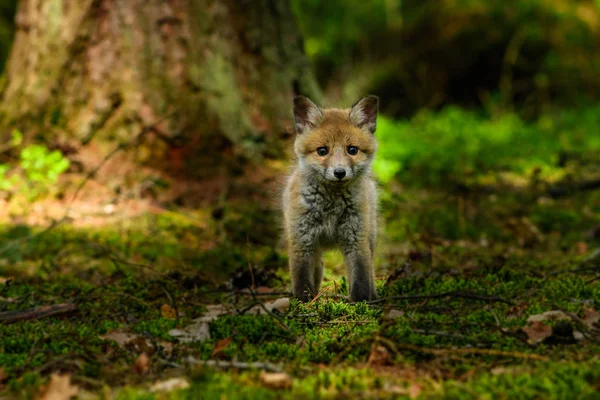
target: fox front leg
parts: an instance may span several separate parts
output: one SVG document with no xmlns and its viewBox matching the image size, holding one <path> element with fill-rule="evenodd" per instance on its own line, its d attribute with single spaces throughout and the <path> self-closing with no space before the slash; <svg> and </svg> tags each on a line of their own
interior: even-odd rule
<svg viewBox="0 0 600 400">
<path fill-rule="evenodd" d="M 321 261 L 320 251 L 312 246 L 307 248 L 299 248 L 299 246 L 290 246 L 289 257 L 289 262 L 292 281 L 293 293 L 295 297 L 305 302 L 311 300 L 317 292 L 323 273 L 319 270 Z M 319 282 L 315 281 L 319 278 Z"/>
<path fill-rule="evenodd" d="M 344 255 L 348 273 L 349 289 L 351 300 L 356 302 L 365 300 L 368 301 L 376 299 L 377 295 L 375 284 L 374 272 L 371 251 L 367 241 L 359 246 L 349 246 L 344 251 Z"/>
</svg>

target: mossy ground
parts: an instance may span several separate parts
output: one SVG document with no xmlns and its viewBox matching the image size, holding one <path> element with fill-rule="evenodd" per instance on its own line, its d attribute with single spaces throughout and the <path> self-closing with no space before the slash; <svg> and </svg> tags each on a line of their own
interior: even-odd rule
<svg viewBox="0 0 600 400">
<path fill-rule="evenodd" d="M 595 262 L 584 260 L 595 248 L 594 229 L 600 221 L 600 198 L 596 192 L 558 200 L 536 199 L 527 202 L 511 194 L 470 197 L 420 191 L 404 193 L 390 189 L 383 201 L 384 230 L 377 262 L 379 297 L 387 299 L 375 304 L 349 303 L 340 257 L 328 254 L 325 290 L 317 300 L 304 305 L 293 300 L 285 312 L 258 316 L 241 313 L 220 317 L 210 324 L 211 339 L 200 343 L 179 343 L 167 333 L 172 329 L 184 327 L 206 311 L 205 304 L 229 304 L 242 311 L 255 301 L 246 286 L 266 287 L 279 292 L 287 290 L 286 256 L 278 244 L 276 218 L 260 209 L 239 205 L 194 213 L 173 211 L 149 215 L 115 225 L 85 229 L 64 225 L 30 238 L 40 228 L 6 225 L 0 230 L 0 278 L 0 311 L 20 310 L 73 301 L 79 310 L 67 315 L 0 326 L 0 365 L 4 375 L 0 397 L 34 397 L 52 372 L 68 373 L 86 395 L 122 399 L 171 398 L 341 398 L 356 397 L 403 398 L 596 398 L 600 382 L 600 344 L 595 331 L 578 320 L 586 309 L 600 309 L 600 282 Z M 202 368 L 187 362 L 192 359 L 276 363 L 293 378 L 291 389 L 273 390 L 260 383 L 260 371 Z M 545 341 L 533 345 L 522 330 L 529 316 L 551 310 L 562 310 L 574 316 Z M 190 388 L 166 393 L 150 393 L 150 384 L 175 376 L 187 378 Z M 122 346 L 101 336 L 115 330 L 135 335 L 135 342 Z M 135 372 L 134 364 L 143 351 L 149 355 L 148 372 Z M 285 295 L 260 293 L 259 301 L 265 302 Z M 584 339 L 575 341 L 572 330 L 582 331 Z M 163 312 L 165 307 L 176 311 L 175 315 Z M 401 311 L 390 318 L 390 310 Z"/>
</svg>

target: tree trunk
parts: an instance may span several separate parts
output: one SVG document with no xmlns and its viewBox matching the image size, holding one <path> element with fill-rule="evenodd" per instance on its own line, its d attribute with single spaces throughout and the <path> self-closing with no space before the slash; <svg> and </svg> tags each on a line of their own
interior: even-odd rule
<svg viewBox="0 0 600 400">
<path fill-rule="evenodd" d="M 0 143 L 7 141 L 11 129 L 20 129 L 28 137 L 42 138 L 50 143 L 60 140 L 78 144 L 115 142 L 125 143 L 143 129 L 152 126 L 155 134 L 144 160 L 157 163 L 157 155 L 166 161 L 169 147 L 182 146 L 196 153 L 210 144 L 215 149 L 229 148 L 245 156 L 260 156 L 278 150 L 279 137 L 291 126 L 290 102 L 294 92 L 318 96 L 317 89 L 300 45 L 301 41 L 287 0 L 20 0 L 16 18 L 17 32 L 2 84 L 0 111 Z"/>
</svg>

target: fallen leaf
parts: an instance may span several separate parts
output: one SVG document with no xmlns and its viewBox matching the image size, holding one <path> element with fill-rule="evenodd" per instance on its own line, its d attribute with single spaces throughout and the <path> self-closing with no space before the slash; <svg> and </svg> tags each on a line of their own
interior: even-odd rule
<svg viewBox="0 0 600 400">
<path fill-rule="evenodd" d="M 387 365 L 391 363 L 391 356 L 388 350 L 384 346 L 378 345 L 372 347 L 368 359 L 368 364 L 372 366 L 377 365 Z"/>
<path fill-rule="evenodd" d="M 584 315 L 583 320 L 589 328 L 595 328 L 595 324 L 599 322 L 600 320 L 600 313 L 597 311 L 591 308 L 584 308 Z"/>
<path fill-rule="evenodd" d="M 120 347 L 125 348 L 132 348 L 137 352 L 141 352 L 154 353 L 154 347 L 152 343 L 146 338 L 142 336 L 122 331 L 117 329 L 110 332 L 105 335 L 98 336 L 104 340 L 108 340 L 116 342 Z"/>
<path fill-rule="evenodd" d="M 267 372 L 263 371 L 260 375 L 260 381 L 266 386 L 272 389 L 287 389 L 291 388 L 292 384 L 292 380 L 290 376 L 284 372 L 276 373 Z"/>
<path fill-rule="evenodd" d="M 145 374 L 149 371 L 150 360 L 147 354 L 145 353 L 141 353 L 136 360 L 133 368 L 134 372 L 141 375 L 141 374 Z"/>
<path fill-rule="evenodd" d="M 137 335 L 129 333 L 119 330 L 114 330 L 104 335 L 98 336 L 102 339 L 106 340 L 110 340 L 116 342 L 119 346 L 124 347 L 135 339 Z"/>
<path fill-rule="evenodd" d="M 182 329 L 173 329 L 168 332 L 169 335 L 177 338 L 180 342 L 184 343 L 197 342 L 201 342 L 210 339 L 210 335 L 209 322 L 199 320 L 195 320 L 195 322 Z"/>
<path fill-rule="evenodd" d="M 384 315 L 384 319 L 388 320 L 392 320 L 397 319 L 403 316 L 404 315 L 404 311 L 402 311 L 395 309 L 391 309 Z"/>
<path fill-rule="evenodd" d="M 577 254 L 582 255 L 587 253 L 589 249 L 587 243 L 583 242 L 578 242 L 576 245 L 576 250 Z"/>
<path fill-rule="evenodd" d="M 174 347 L 173 343 L 168 342 L 164 341 L 161 341 L 159 344 L 160 349 L 167 357 L 171 357 Z"/>
<path fill-rule="evenodd" d="M 275 300 L 264 303 L 263 302 L 264 308 L 260 305 L 256 305 L 246 312 L 247 314 L 254 315 L 264 315 L 275 310 L 276 310 L 282 313 L 286 311 L 289 307 L 290 303 L 290 298 L 280 298 Z M 265 307 L 267 311 L 269 312 L 265 311 Z"/>
<path fill-rule="evenodd" d="M 531 343 L 538 343 L 544 340 L 552 335 L 552 327 L 545 324 L 539 321 L 533 321 L 526 326 L 522 328 L 522 331 L 526 333 L 529 339 L 528 341 Z"/>
<path fill-rule="evenodd" d="M 228 337 L 220 340 L 216 343 L 213 349 L 212 353 L 212 357 L 213 357 L 222 352 L 232 341 L 232 337 Z"/>
<path fill-rule="evenodd" d="M 194 319 L 190 325 L 180 329 L 173 329 L 168 332 L 169 335 L 177 338 L 181 343 L 200 342 L 210 339 L 209 323 L 222 315 L 228 314 L 232 311 L 223 305 L 207 305 L 207 312 L 201 317 Z"/>
<path fill-rule="evenodd" d="M 153 384 L 150 388 L 150 392 L 170 392 L 176 390 L 187 389 L 190 385 L 188 381 L 182 378 L 172 378 L 164 381 L 160 381 Z"/>
<path fill-rule="evenodd" d="M 415 399 L 419 397 L 421 393 L 422 389 L 423 388 L 419 385 L 415 383 L 411 383 L 411 384 L 408 390 L 408 394 L 411 399 Z"/>
<path fill-rule="evenodd" d="M 562 311 L 558 310 L 551 310 L 540 314 L 532 315 L 528 317 L 527 322 L 540 322 L 550 320 L 566 320 L 570 321 L 572 319 L 567 314 Z"/>
<path fill-rule="evenodd" d="M 169 319 L 175 319 L 177 318 L 177 314 L 176 310 L 169 305 L 164 303 L 161 307 L 161 314 L 164 318 Z"/>
<path fill-rule="evenodd" d="M 52 374 L 50 378 L 50 382 L 42 388 L 40 392 L 36 398 L 39 400 L 68 400 L 75 396 L 79 393 L 79 387 L 71 385 L 71 375 L 64 375 Z"/>
</svg>

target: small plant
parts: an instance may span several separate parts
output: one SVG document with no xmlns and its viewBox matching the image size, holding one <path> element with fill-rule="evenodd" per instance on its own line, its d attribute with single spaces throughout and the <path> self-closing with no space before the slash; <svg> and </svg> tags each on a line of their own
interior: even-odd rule
<svg viewBox="0 0 600 400">
<path fill-rule="evenodd" d="M 69 168 L 70 162 L 57 150 L 52 151 L 43 145 L 34 144 L 21 148 L 18 165 L 0 164 L 0 191 L 8 193 L 8 197 L 24 197 L 27 201 L 31 202 L 46 194 L 50 193 L 61 175 Z M 23 135 L 18 131 L 14 131 L 12 135 L 11 144 L 14 148 L 20 146 Z"/>
</svg>

